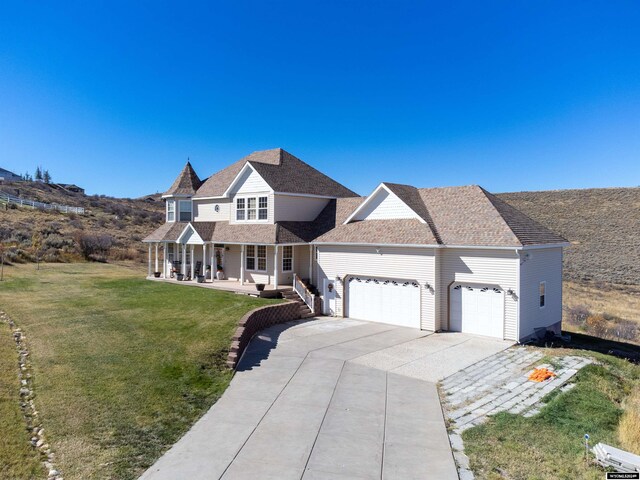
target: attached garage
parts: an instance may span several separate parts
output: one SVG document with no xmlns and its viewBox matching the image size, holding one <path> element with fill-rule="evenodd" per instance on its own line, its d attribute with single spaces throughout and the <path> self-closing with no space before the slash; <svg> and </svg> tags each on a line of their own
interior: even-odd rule
<svg viewBox="0 0 640 480">
<path fill-rule="evenodd" d="M 480 335 L 500 338 L 504 338 L 505 303 L 503 290 L 496 286 L 488 285 L 462 284 L 458 283 L 450 286 L 450 330 Z"/>
<path fill-rule="evenodd" d="M 345 316 L 352 318 L 415 328 L 420 328 L 420 288 L 418 282 L 411 280 L 353 276 L 348 276 L 346 282 L 346 292 Z"/>
</svg>

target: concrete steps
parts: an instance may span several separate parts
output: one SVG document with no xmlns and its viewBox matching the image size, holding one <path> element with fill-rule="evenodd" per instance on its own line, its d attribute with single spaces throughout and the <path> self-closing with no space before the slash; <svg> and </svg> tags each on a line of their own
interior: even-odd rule
<svg viewBox="0 0 640 480">
<path fill-rule="evenodd" d="M 299 305 L 299 311 L 300 318 L 310 318 L 314 316 L 314 314 L 305 303 L 304 303 L 296 292 L 292 290 L 287 291 L 282 293 L 283 298 L 295 302 Z"/>
</svg>

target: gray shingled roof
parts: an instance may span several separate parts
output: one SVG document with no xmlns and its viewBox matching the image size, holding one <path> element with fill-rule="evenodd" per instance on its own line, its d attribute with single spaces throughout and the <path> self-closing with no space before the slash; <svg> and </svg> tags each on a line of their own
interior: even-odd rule
<svg viewBox="0 0 640 480">
<path fill-rule="evenodd" d="M 143 242 L 159 242 L 170 241 L 175 242 L 184 229 L 188 223 L 186 222 L 169 222 L 162 225 L 158 228 L 152 233 L 143 240 Z"/>
<path fill-rule="evenodd" d="M 541 224 L 532 219 L 522 212 L 506 202 L 483 189 L 482 190 L 486 196 L 503 218 L 518 239 L 522 245 L 530 245 L 550 243 L 561 243 L 568 242 L 568 240 L 545 227 Z"/>
<path fill-rule="evenodd" d="M 270 244 L 307 243 L 314 239 L 316 235 L 315 223 L 311 222 L 282 222 L 275 224 L 229 224 L 229 222 L 192 222 L 191 224 L 200 237 L 206 242 L 223 243 L 247 243 Z M 176 242 L 181 234 L 189 223 L 185 222 L 177 222 L 173 223 L 165 223 L 144 239 L 143 242 Z"/>
<path fill-rule="evenodd" d="M 357 243 L 382 244 L 386 243 L 403 244 L 490 246 L 521 246 L 526 245 L 566 243 L 566 239 L 554 233 L 480 187 L 474 186 L 419 189 L 411 186 L 394 184 L 385 182 L 386 186 L 428 223 L 424 224 L 416 220 L 365 220 L 342 225 L 348 214 L 340 221 L 336 218 L 335 227 L 321 233 L 315 241 L 321 243 Z M 364 199 L 353 205 L 352 213 Z M 324 210 L 315 222 L 322 220 Z"/>
<path fill-rule="evenodd" d="M 202 183 L 189 162 L 187 162 L 185 166 L 172 185 L 163 195 L 194 195 Z"/>
<path fill-rule="evenodd" d="M 202 184 L 194 198 L 222 196 L 246 163 L 250 164 L 275 192 L 294 193 L 335 197 L 352 197 L 357 195 L 352 191 L 284 150 L 280 148 L 255 152 L 213 175 Z"/>
<path fill-rule="evenodd" d="M 368 220 L 351 222 L 345 225 L 339 225 L 315 240 L 322 243 L 348 243 L 420 245 L 433 245 L 437 243 L 428 225 L 416 219 L 391 219 L 387 220 Z"/>
</svg>

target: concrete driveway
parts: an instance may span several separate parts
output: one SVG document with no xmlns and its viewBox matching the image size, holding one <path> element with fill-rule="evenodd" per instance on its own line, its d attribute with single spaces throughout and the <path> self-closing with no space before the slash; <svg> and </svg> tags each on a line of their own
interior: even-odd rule
<svg viewBox="0 0 640 480">
<path fill-rule="evenodd" d="M 279 325 L 264 331 L 251 342 L 242 359 L 237 373 L 221 399 L 195 424 L 193 428 L 140 478 L 150 480 L 186 478 L 193 479 L 355 479 L 458 479 L 447 434 L 435 382 L 508 347 L 511 343 L 458 333 L 432 334 L 414 329 L 348 319 L 323 319 Z"/>
</svg>

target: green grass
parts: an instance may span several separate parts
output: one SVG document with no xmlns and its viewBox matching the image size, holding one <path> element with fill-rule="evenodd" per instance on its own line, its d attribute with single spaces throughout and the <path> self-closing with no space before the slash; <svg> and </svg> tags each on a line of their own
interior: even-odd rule
<svg viewBox="0 0 640 480">
<path fill-rule="evenodd" d="M 35 373 L 36 404 L 65 479 L 104 478 L 135 478 L 183 434 L 219 397 L 230 381 L 231 374 L 225 367 L 227 350 L 238 320 L 249 310 L 273 302 L 219 291 L 146 281 L 141 270 L 112 265 L 70 264 L 64 265 L 46 265 L 37 273 L 33 264 L 9 269 L 6 281 L 0 285 L 0 305 L 26 333 Z"/>
<path fill-rule="evenodd" d="M 478 479 L 600 479 L 604 477 L 603 470 L 585 463 L 583 437 L 585 433 L 589 433 L 591 445 L 601 442 L 618 445 L 617 432 L 624 399 L 640 381 L 640 367 L 606 355 L 592 354 L 602 363 L 585 366 L 575 377 L 576 387 L 566 393 L 554 392 L 544 399 L 547 404 L 538 415 L 528 418 L 507 413 L 497 414 L 487 423 L 463 432 L 465 452 L 470 458 L 472 467 Z"/>
<path fill-rule="evenodd" d="M 29 444 L 30 436 L 26 430 L 20 409 L 18 392 L 20 387 L 18 376 L 18 357 L 14 340 L 13 339 L 8 324 L 0 324 L 0 463 L 0 478 L 7 479 L 28 479 L 43 478 L 46 474 L 36 451 Z"/>
</svg>

